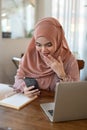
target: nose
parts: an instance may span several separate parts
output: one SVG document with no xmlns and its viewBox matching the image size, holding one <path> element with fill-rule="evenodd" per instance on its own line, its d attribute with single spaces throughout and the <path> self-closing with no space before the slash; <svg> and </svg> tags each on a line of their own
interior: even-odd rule
<svg viewBox="0 0 87 130">
<path fill-rule="evenodd" d="M 46 51 L 46 47 L 44 46 L 42 46 L 41 51 L 44 52 Z"/>
</svg>

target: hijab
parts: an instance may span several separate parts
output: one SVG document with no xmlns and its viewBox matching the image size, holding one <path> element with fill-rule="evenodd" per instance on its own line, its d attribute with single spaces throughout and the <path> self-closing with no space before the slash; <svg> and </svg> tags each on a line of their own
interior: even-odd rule
<svg viewBox="0 0 87 130">
<path fill-rule="evenodd" d="M 45 89 L 53 89 L 57 80 L 58 77 L 56 75 L 53 70 L 49 67 L 47 65 L 44 61 L 42 57 L 38 51 L 36 49 L 35 42 L 37 38 L 41 37 L 45 37 L 56 46 L 56 49 L 54 54 L 54 58 L 58 60 L 58 57 L 61 56 L 62 61 L 64 65 L 64 67 L 68 60 L 68 59 L 71 54 L 70 50 L 69 49 L 68 45 L 64 36 L 64 32 L 62 27 L 60 23 L 59 23 L 57 19 L 51 17 L 47 17 L 40 20 L 36 25 L 34 30 L 34 34 L 31 40 L 23 57 L 20 63 L 19 68 L 17 72 L 17 76 L 22 77 L 20 78 L 27 77 L 31 77 L 35 78 L 38 82 L 40 88 Z"/>
</svg>

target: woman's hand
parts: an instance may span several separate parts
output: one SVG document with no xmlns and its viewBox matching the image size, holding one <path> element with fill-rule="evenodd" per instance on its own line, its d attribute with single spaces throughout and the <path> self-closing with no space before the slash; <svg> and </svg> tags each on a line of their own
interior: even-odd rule
<svg viewBox="0 0 87 130">
<path fill-rule="evenodd" d="M 24 94 L 29 97 L 32 97 L 40 95 L 40 93 L 39 89 L 34 89 L 34 86 L 26 87 L 25 85 L 24 90 Z M 33 89 L 33 90 L 32 91 L 32 89 Z"/>
<path fill-rule="evenodd" d="M 45 55 L 44 57 L 46 64 L 50 67 L 51 67 L 52 70 L 61 78 L 66 76 L 63 65 L 63 63 L 60 56 L 59 57 L 57 61 L 53 56 L 49 55 L 46 57 Z"/>
</svg>

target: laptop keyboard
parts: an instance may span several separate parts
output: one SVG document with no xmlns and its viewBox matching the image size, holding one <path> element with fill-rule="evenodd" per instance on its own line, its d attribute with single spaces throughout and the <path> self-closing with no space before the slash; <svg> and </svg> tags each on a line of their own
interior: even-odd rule
<svg viewBox="0 0 87 130">
<path fill-rule="evenodd" d="M 52 117 L 53 115 L 53 110 L 48 110 L 48 112 L 49 112 Z"/>
</svg>

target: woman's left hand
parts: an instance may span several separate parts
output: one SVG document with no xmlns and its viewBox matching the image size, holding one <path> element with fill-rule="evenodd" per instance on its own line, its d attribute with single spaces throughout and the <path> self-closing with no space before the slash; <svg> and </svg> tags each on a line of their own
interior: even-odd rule
<svg viewBox="0 0 87 130">
<path fill-rule="evenodd" d="M 65 75 L 66 75 L 64 70 L 63 63 L 60 56 L 59 56 L 57 61 L 53 56 L 49 55 L 46 57 L 45 55 L 44 57 L 46 64 L 50 67 L 51 67 L 52 70 L 60 77 L 65 77 Z"/>
</svg>

